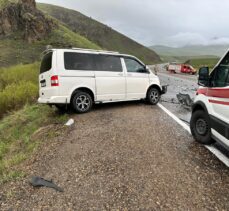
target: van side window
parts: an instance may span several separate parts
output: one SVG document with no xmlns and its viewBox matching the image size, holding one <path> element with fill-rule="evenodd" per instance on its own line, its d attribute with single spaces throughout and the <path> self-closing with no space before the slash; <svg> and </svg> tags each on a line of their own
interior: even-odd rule
<svg viewBox="0 0 229 211">
<path fill-rule="evenodd" d="M 127 72 L 138 73 L 142 73 L 146 72 L 145 69 L 145 67 L 141 64 L 135 60 L 133 59 L 128 58 L 124 58 L 127 70 Z"/>
<path fill-rule="evenodd" d="M 42 60 L 40 69 L 40 73 L 43 73 L 49 71 L 52 67 L 52 58 L 53 52 L 49 52 L 51 53 L 48 53 L 44 56 Z"/>
<path fill-rule="evenodd" d="M 122 72 L 122 66 L 120 57 L 109 55 L 95 55 L 95 60 L 97 68 L 95 69 L 98 71 L 103 71 L 118 72 Z"/>
<path fill-rule="evenodd" d="M 94 62 L 94 55 L 92 54 L 78 53 L 70 52 L 66 52 L 64 53 L 64 57 L 65 69 L 68 70 L 94 70 L 96 68 Z"/>
<path fill-rule="evenodd" d="M 215 87 L 224 87 L 229 86 L 229 66 L 219 66 L 215 69 L 214 78 L 213 76 L 212 86 Z"/>
<path fill-rule="evenodd" d="M 212 74 L 212 81 L 211 83 L 213 87 L 224 87 L 229 86 L 229 52 L 223 59 L 219 65 L 220 66 L 217 66 Z"/>
</svg>

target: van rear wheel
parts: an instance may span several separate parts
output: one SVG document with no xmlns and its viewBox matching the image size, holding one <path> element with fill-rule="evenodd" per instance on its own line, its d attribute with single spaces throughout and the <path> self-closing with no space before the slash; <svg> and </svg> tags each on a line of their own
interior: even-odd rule
<svg viewBox="0 0 229 211">
<path fill-rule="evenodd" d="M 86 113 L 90 111 L 92 107 L 93 103 L 92 98 L 87 92 L 79 91 L 77 91 L 72 100 L 72 106 L 76 112 L 77 113 Z"/>
<path fill-rule="evenodd" d="M 211 135 L 211 131 L 210 120 L 208 114 L 202 110 L 196 110 L 192 115 L 190 125 L 191 132 L 193 136 L 196 141 L 202 144 L 208 145 L 213 143 L 216 142 L 212 139 Z"/>
</svg>

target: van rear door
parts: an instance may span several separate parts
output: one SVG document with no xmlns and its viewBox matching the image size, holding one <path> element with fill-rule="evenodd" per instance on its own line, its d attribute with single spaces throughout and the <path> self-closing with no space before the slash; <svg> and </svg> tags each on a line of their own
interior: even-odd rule
<svg viewBox="0 0 229 211">
<path fill-rule="evenodd" d="M 56 66 L 55 57 L 56 52 L 55 51 L 51 51 L 47 53 L 46 53 L 43 57 L 40 68 L 39 82 L 40 92 L 39 91 L 40 98 L 47 99 L 58 94 L 58 77 L 54 71 Z"/>
</svg>

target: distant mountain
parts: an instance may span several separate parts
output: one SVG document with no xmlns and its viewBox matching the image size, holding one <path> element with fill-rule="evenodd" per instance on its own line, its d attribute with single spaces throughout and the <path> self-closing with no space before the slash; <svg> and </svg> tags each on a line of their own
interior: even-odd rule
<svg viewBox="0 0 229 211">
<path fill-rule="evenodd" d="M 176 57 L 191 56 L 189 57 L 198 56 L 205 56 L 205 57 L 209 56 L 213 56 L 220 57 L 229 49 L 229 45 L 207 45 L 209 46 L 201 45 L 193 45 L 176 48 L 172 47 L 158 45 L 156 46 L 152 46 L 149 48 L 155 51 L 155 52 L 161 56 L 171 56 Z"/>
<path fill-rule="evenodd" d="M 74 32 L 79 34 L 85 37 L 92 42 L 96 44 L 102 48 L 108 50 L 117 51 L 121 53 L 132 54 L 144 61 L 145 63 L 150 64 L 160 62 L 160 57 L 152 50 L 142 45 L 122 34 L 114 30 L 110 27 L 99 22 L 76 11 L 48 4 L 38 4 L 38 8 L 46 14 L 56 19 L 64 24 L 70 29 Z"/>
</svg>

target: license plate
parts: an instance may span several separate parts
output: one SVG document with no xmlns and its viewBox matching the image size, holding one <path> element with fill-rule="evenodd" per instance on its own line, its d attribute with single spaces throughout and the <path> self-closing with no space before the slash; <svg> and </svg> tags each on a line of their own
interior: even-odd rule
<svg viewBox="0 0 229 211">
<path fill-rule="evenodd" d="M 41 82 L 41 87 L 46 87 L 46 82 Z"/>
</svg>

